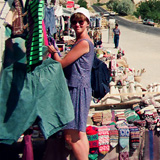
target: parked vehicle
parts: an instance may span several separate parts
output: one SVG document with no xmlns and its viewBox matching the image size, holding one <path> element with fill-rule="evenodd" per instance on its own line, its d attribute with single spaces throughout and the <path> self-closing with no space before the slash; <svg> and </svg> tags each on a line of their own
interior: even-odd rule
<svg viewBox="0 0 160 160">
<path fill-rule="evenodd" d="M 143 21 L 143 24 L 154 26 L 155 24 L 153 20 L 151 19 L 147 19 L 146 17 Z"/>
<path fill-rule="evenodd" d="M 115 12 L 113 11 L 111 12 L 110 13 L 111 16 L 115 16 Z"/>
<path fill-rule="evenodd" d="M 108 17 L 110 15 L 109 12 L 104 12 L 103 16 L 106 17 Z"/>
</svg>

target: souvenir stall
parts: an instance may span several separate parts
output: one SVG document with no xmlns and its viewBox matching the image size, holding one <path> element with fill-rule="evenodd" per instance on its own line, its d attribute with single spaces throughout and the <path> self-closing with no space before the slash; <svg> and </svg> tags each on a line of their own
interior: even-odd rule
<svg viewBox="0 0 160 160">
<path fill-rule="evenodd" d="M 47 44 L 56 44 L 52 36 L 56 31 L 55 25 L 52 18 L 53 23 L 49 23 L 49 18 L 47 6 L 51 12 L 53 6 L 49 6 L 42 0 L 3 0 L 0 17 L 1 47 L 0 53 L 1 61 L 0 90 L 0 126 L 1 130 L 0 135 L 0 159 L 24 159 L 33 160 L 34 156 L 32 142 L 36 138 L 42 138 L 44 140 L 58 132 L 69 122 L 74 119 L 73 107 L 68 89 L 63 71 L 61 65 L 49 57 Z M 18 157 L 20 152 L 23 157 Z M 35 135 L 38 131 L 38 136 Z"/>
<path fill-rule="evenodd" d="M 111 53 L 111 51 L 105 51 L 100 48 L 96 49 L 97 55 L 100 59 L 106 63 L 108 67 L 110 76 L 110 83 L 108 83 L 110 90 L 106 92 L 102 98 L 93 97 L 90 105 L 91 109 L 88 118 L 88 126 L 86 130 L 89 141 L 90 147 L 89 158 L 94 160 L 98 159 L 107 160 L 140 160 L 144 159 L 155 160 L 160 159 L 159 155 L 160 147 L 160 102 L 160 83 L 149 84 L 145 90 L 141 84 L 141 80 L 143 77 L 142 75 L 146 72 L 144 68 L 139 70 L 130 69 L 126 59 L 124 51 L 120 49 L 116 55 Z M 108 84 L 106 83 L 103 81 L 104 84 Z"/>
</svg>

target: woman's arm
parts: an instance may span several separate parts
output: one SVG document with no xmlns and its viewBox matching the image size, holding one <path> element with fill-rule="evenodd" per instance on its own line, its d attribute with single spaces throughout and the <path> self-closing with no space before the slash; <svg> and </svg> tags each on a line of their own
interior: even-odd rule
<svg viewBox="0 0 160 160">
<path fill-rule="evenodd" d="M 64 68 L 66 67 L 75 61 L 84 54 L 89 52 L 89 43 L 85 40 L 83 40 L 81 41 L 71 49 L 63 59 L 60 58 L 54 47 L 55 46 L 50 45 L 52 46 L 48 46 L 49 52 L 53 55 L 54 59 L 55 60 L 61 63 L 63 69 Z"/>
</svg>

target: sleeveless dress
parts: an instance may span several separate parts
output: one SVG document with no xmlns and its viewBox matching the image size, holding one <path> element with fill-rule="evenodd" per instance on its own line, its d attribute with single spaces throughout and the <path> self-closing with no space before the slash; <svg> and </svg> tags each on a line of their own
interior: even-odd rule
<svg viewBox="0 0 160 160">
<path fill-rule="evenodd" d="M 80 131 L 85 132 L 86 130 L 87 119 L 90 106 L 91 96 L 92 92 L 91 85 L 91 71 L 93 63 L 94 55 L 94 47 L 93 43 L 90 40 L 84 39 L 81 40 L 86 40 L 89 44 L 89 52 L 83 55 L 73 63 L 68 66 L 65 68 L 64 69 L 64 73 L 66 77 L 69 90 L 71 97 L 72 102 L 74 107 L 75 115 L 75 119 L 67 124 L 67 126 L 63 129 L 76 129 Z M 73 46 L 73 47 L 79 43 L 80 41 L 78 43 Z"/>
</svg>

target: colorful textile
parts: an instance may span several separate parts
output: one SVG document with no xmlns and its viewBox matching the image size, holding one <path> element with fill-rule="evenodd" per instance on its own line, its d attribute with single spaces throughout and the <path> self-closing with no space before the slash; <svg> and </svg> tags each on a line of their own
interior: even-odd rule
<svg viewBox="0 0 160 160">
<path fill-rule="evenodd" d="M 116 126 L 119 132 L 119 143 L 122 148 L 125 148 L 129 143 L 129 129 L 125 122 L 121 121 L 123 122 L 120 121 L 116 123 Z"/>
<path fill-rule="evenodd" d="M 59 56 L 62 57 L 62 56 L 58 47 L 56 43 L 54 38 L 50 36 L 48 36 L 48 41 L 49 45 L 53 45 L 55 49 L 56 49 Z M 53 56 L 52 58 L 54 59 Z"/>
<path fill-rule="evenodd" d="M 42 20 L 42 24 L 43 34 L 44 41 L 44 45 L 48 46 L 49 45 L 48 42 L 47 34 L 44 22 L 44 20 Z"/>
<path fill-rule="evenodd" d="M 124 111 L 125 117 L 126 115 L 126 120 L 129 121 L 133 121 L 141 119 L 140 118 L 138 114 L 133 110 L 129 109 L 128 109 Z"/>
<path fill-rule="evenodd" d="M 154 130 L 156 126 L 155 120 L 154 119 L 150 117 L 146 117 L 145 119 L 147 123 L 147 126 L 149 130 Z"/>
<path fill-rule="evenodd" d="M 122 120 L 126 121 L 126 117 L 123 111 L 116 111 L 115 118 L 116 116 L 116 121 L 124 121 Z"/>
<path fill-rule="evenodd" d="M 144 120 L 136 120 L 135 122 L 134 120 L 134 125 L 138 126 L 138 127 L 142 126 L 140 127 L 145 127 L 146 125 L 146 121 Z"/>
<path fill-rule="evenodd" d="M 24 144 L 25 142 L 24 147 L 23 153 L 22 160 L 34 160 L 33 149 L 31 138 L 31 135 L 25 135 L 24 138 Z"/>
<path fill-rule="evenodd" d="M 105 126 L 100 126 L 102 127 L 98 127 L 98 137 L 99 149 L 99 153 L 103 154 L 104 155 L 108 153 L 110 149 L 109 140 L 109 127 Z"/>
<path fill-rule="evenodd" d="M 95 113 L 92 117 L 92 122 L 93 120 L 94 125 L 100 126 L 102 123 L 102 114 L 104 113 L 100 112 L 99 113 Z"/>
<path fill-rule="evenodd" d="M 23 26 L 24 26 L 23 22 L 22 11 L 22 6 L 19 0 L 14 0 L 15 5 L 15 9 L 13 13 L 15 14 L 13 14 L 12 23 L 12 35 L 14 36 L 15 35 L 19 35 L 23 33 L 24 31 Z"/>
<path fill-rule="evenodd" d="M 88 139 L 90 148 L 89 153 L 89 159 L 92 160 L 97 160 L 98 158 L 98 128 L 93 126 L 89 126 L 86 128 L 86 132 Z"/>
<path fill-rule="evenodd" d="M 140 104 L 134 104 L 132 107 L 135 112 L 137 112 L 141 109 L 139 105 Z"/>
<path fill-rule="evenodd" d="M 28 6 L 27 10 L 28 12 L 28 31 L 29 29 L 28 34 L 26 40 L 26 46 L 27 52 L 26 50 L 27 57 L 27 61 L 28 69 L 27 67 L 28 72 L 34 70 L 34 68 L 38 65 L 42 63 L 43 56 L 42 53 L 43 38 L 42 33 L 42 29 L 43 11 L 44 1 L 42 0 L 30 0 Z"/>
<path fill-rule="evenodd" d="M 119 148 L 119 160 L 129 160 L 129 144 L 126 144 L 128 145 L 124 148 L 123 149 L 120 145 Z"/>
<path fill-rule="evenodd" d="M 129 152 L 120 152 L 119 156 L 119 160 L 129 160 Z"/>
<path fill-rule="evenodd" d="M 111 123 L 112 121 L 112 115 L 111 110 L 106 110 L 108 111 L 103 111 L 103 114 L 102 125 L 106 125 Z"/>
<path fill-rule="evenodd" d="M 110 142 L 110 146 L 114 148 L 115 147 L 117 146 L 118 142 L 119 134 L 118 136 L 118 131 L 115 126 L 116 125 L 110 125 L 109 127 L 110 129 L 109 134 Z"/>
<path fill-rule="evenodd" d="M 139 144 L 139 138 L 140 134 L 139 136 L 139 131 L 138 127 L 134 126 L 130 126 L 129 128 L 130 134 L 130 146 L 134 149 L 138 148 Z"/>
</svg>

